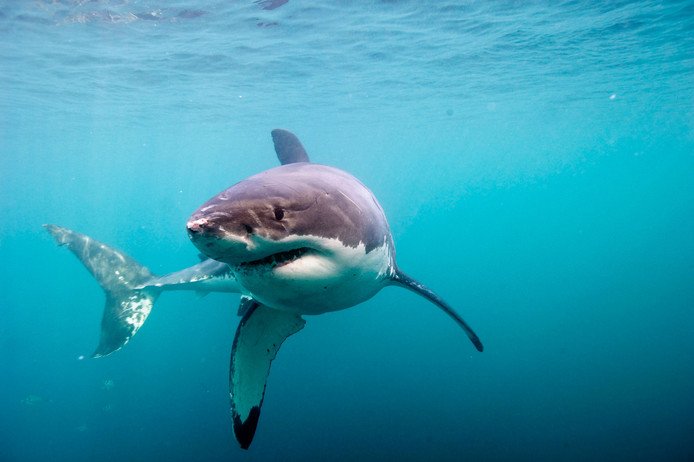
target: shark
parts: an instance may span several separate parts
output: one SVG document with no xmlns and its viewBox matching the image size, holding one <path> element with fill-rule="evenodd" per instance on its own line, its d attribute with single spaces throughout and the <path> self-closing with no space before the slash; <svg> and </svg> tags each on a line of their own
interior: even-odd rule
<svg viewBox="0 0 694 462">
<path fill-rule="evenodd" d="M 441 297 L 422 283 L 402 271 L 396 263 L 394 241 L 384 212 L 373 193 L 354 176 L 337 168 L 312 162 L 298 138 L 289 130 L 275 129 L 271 133 L 276 154 L 281 164 L 240 181 L 204 202 L 187 220 L 186 233 L 200 253 L 201 262 L 177 272 L 158 276 L 124 253 L 79 233 L 56 225 L 43 225 L 59 244 L 66 246 L 84 265 L 104 290 L 106 297 L 99 344 L 92 357 L 106 356 L 123 347 L 144 323 L 158 297 L 163 291 L 192 290 L 198 293 L 225 292 L 241 294 L 238 311 L 240 318 L 232 346 L 229 377 L 229 394 L 234 433 L 241 448 L 248 450 L 256 432 L 271 365 L 284 341 L 304 327 L 305 317 L 348 308 L 366 301 L 388 286 L 403 287 L 423 297 L 441 309 L 461 327 L 477 350 L 483 352 L 483 344 L 467 322 Z"/>
</svg>

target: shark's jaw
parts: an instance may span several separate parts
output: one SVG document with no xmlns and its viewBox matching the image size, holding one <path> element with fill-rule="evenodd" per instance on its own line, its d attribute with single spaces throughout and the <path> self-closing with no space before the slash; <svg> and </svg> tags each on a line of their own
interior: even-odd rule
<svg viewBox="0 0 694 462">
<path fill-rule="evenodd" d="M 300 247 L 298 248 L 292 249 L 271 254 L 262 258 L 250 261 L 242 262 L 235 265 L 238 271 L 247 271 L 251 270 L 260 271 L 271 271 L 277 268 L 290 264 L 294 261 L 301 258 L 306 254 L 315 250 L 308 247 Z"/>
<path fill-rule="evenodd" d="M 303 239 L 296 236 L 279 240 L 270 239 L 259 232 L 242 234 L 232 233 L 222 225 L 218 225 L 206 219 L 198 219 L 188 223 L 187 228 L 189 238 L 198 249 L 209 258 L 226 263 L 235 270 L 242 272 L 259 272 L 268 273 L 280 267 L 288 265 L 311 252 L 321 252 L 320 247 L 314 247 L 315 243 L 313 239 Z"/>
<path fill-rule="evenodd" d="M 261 303 L 272 308 L 297 314 L 317 314 L 344 309 L 367 300 L 385 286 L 392 271 L 393 254 L 391 240 L 384 240 L 382 245 L 367 252 L 364 245 L 349 246 L 334 238 L 292 235 L 278 241 L 262 237 L 257 234 L 244 236 L 227 233 L 204 234 L 189 231 L 189 236 L 198 249 L 210 257 L 228 264 L 238 282 L 246 293 Z"/>
<path fill-rule="evenodd" d="M 369 299 L 387 284 L 393 267 L 390 248 L 387 243 L 367 253 L 363 245 L 352 247 L 346 246 L 336 239 L 320 239 L 320 242 L 312 242 L 310 246 L 303 245 L 292 250 L 275 253 L 261 259 L 241 263 L 232 267 L 237 279 L 253 298 L 266 305 L 273 308 L 298 314 L 316 314 L 344 309 Z"/>
</svg>

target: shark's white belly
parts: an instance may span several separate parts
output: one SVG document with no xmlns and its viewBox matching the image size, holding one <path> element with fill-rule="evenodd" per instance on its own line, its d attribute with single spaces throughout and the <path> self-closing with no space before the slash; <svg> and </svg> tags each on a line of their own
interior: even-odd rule
<svg viewBox="0 0 694 462">
<path fill-rule="evenodd" d="M 271 308 L 296 314 L 314 315 L 348 308 L 369 299 L 385 286 L 392 270 L 392 250 L 388 242 L 366 253 L 363 244 L 356 247 L 343 246 L 338 239 L 321 239 L 321 246 L 292 261 L 275 267 L 269 265 L 250 268 L 237 267 L 233 269 L 239 283 L 247 293 L 259 302 Z"/>
</svg>

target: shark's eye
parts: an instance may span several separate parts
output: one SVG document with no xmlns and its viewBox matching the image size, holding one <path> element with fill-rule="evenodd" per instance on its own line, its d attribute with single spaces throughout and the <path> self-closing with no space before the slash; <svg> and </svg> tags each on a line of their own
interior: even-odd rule
<svg viewBox="0 0 694 462">
<path fill-rule="evenodd" d="M 274 216 L 277 221 L 282 220 L 284 217 L 284 211 L 283 209 L 279 207 L 275 207 L 274 210 Z"/>
<path fill-rule="evenodd" d="M 252 234 L 253 230 L 253 228 L 249 225 L 245 224 L 243 225 L 245 229 L 245 230 L 248 234 Z"/>
</svg>

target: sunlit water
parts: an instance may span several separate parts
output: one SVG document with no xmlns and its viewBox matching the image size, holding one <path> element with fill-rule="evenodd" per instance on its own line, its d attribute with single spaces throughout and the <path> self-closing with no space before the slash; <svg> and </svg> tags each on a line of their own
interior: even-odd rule
<svg viewBox="0 0 694 462">
<path fill-rule="evenodd" d="M 3 295 L 0 459 L 11 461 L 269 460 L 686 461 L 694 459 L 694 109 L 694 5 L 690 2 L 359 2 L 241 1 L 217 3 L 67 0 L 0 3 L 0 273 Z M 268 132 L 278 126 L 295 131 L 314 160 L 350 171 L 372 189 L 388 214 L 402 268 L 440 293 L 475 327 L 487 350 L 477 354 L 462 331 L 434 306 L 408 292 L 392 287 L 357 308 L 310 318 L 304 330 L 286 342 L 273 365 L 257 434 L 249 451 L 241 451 L 233 437 L 228 405 L 228 360 L 236 322 L 237 296 L 170 293 L 161 297 L 142 331 L 121 351 L 104 359 L 87 360 L 97 343 L 104 295 L 86 271 L 40 227 L 44 222 L 66 226 L 118 247 L 161 275 L 196 263 L 198 254 L 184 233 L 185 218 L 209 197 L 237 181 L 277 164 Z"/>
</svg>

